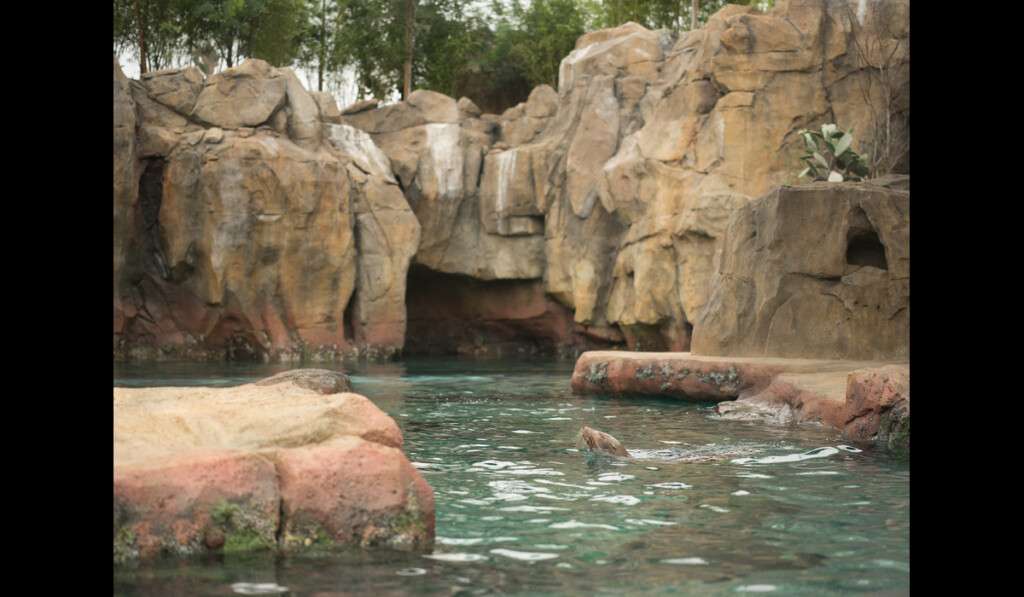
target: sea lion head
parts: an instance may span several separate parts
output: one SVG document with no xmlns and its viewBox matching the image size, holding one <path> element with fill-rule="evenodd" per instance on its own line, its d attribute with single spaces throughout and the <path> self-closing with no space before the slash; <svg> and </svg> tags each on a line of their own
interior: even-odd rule
<svg viewBox="0 0 1024 597">
<path fill-rule="evenodd" d="M 629 458 L 633 458 L 616 438 L 606 433 L 587 427 L 583 427 L 576 436 L 576 443 L 578 447 L 585 443 L 590 451 L 597 454 L 603 454 Z"/>
</svg>

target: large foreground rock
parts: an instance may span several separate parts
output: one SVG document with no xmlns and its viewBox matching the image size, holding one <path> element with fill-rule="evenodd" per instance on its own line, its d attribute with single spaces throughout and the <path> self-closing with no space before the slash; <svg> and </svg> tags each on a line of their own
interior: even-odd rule
<svg viewBox="0 0 1024 597">
<path fill-rule="evenodd" d="M 165 554 L 194 554 L 206 551 L 362 546 L 410 550 L 427 549 L 433 543 L 435 514 L 432 489 L 402 453 L 402 435 L 394 421 L 363 396 L 349 392 L 333 393 L 343 383 L 330 371 L 304 371 L 232 388 L 114 388 L 114 557 L 116 562 Z"/>
<path fill-rule="evenodd" d="M 841 430 L 850 440 L 878 440 L 908 448 L 910 444 L 910 372 L 908 362 L 897 362 L 727 357 L 705 356 L 686 353 L 656 353 L 594 351 L 583 354 L 577 361 L 572 378 L 572 388 L 577 393 L 629 396 L 662 396 L 691 401 L 716 402 L 719 414 L 728 419 L 753 420 L 779 424 L 822 424 Z"/>
</svg>

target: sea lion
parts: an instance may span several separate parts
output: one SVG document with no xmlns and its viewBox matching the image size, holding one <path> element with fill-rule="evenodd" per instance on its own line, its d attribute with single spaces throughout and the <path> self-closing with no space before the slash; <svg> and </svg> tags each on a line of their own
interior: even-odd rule
<svg viewBox="0 0 1024 597">
<path fill-rule="evenodd" d="M 575 437 L 576 444 L 579 448 L 585 443 L 591 452 L 596 454 L 616 456 L 630 459 L 634 459 L 616 438 L 606 433 L 587 427 L 583 427 Z"/>
</svg>

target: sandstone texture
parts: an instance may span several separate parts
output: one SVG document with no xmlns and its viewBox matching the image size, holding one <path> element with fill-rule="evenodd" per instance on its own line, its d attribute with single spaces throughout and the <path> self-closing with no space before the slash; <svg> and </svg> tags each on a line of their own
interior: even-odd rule
<svg viewBox="0 0 1024 597">
<path fill-rule="evenodd" d="M 205 79 L 196 68 L 150 72 L 139 81 L 127 81 L 115 64 L 114 358 L 219 358 L 285 360 L 332 358 L 360 352 L 392 352 L 401 348 L 405 331 L 405 287 L 407 270 L 418 243 L 420 227 L 390 172 L 390 165 L 376 147 L 359 143 L 359 132 L 328 121 L 340 119 L 336 108 L 321 116 L 322 99 L 313 99 L 289 69 L 276 69 L 257 59 Z"/>
<path fill-rule="evenodd" d="M 910 449 L 910 370 L 908 362 L 799 359 L 756 357 L 720 357 L 682 353 L 651 353 L 616 351 L 592 351 L 585 353 L 577 360 L 572 379 L 573 391 L 586 394 L 611 394 L 623 396 L 662 396 L 691 401 L 716 402 L 718 414 L 727 419 L 767 422 L 773 424 L 821 424 L 836 428 L 853 441 L 875 440 Z"/>
<path fill-rule="evenodd" d="M 728 4 L 700 29 L 682 33 L 648 30 L 634 23 L 583 35 L 561 65 L 557 89 L 539 85 L 524 102 L 498 115 L 483 113 L 475 102 L 418 89 L 397 105 L 368 100 L 339 111 L 330 96 L 306 93 L 291 71 L 252 61 L 204 80 L 190 69 L 147 74 L 141 81 L 126 82 L 115 67 L 115 357 L 230 356 L 280 359 L 400 351 L 415 334 L 415 350 L 480 354 L 572 353 L 614 347 L 653 351 L 700 351 L 813 358 L 876 358 L 905 353 L 909 290 L 909 200 L 856 198 L 846 182 L 821 189 L 814 217 L 842 219 L 818 230 L 787 209 L 798 190 L 772 191 L 802 170 L 800 130 L 831 122 L 854 130 L 854 150 L 865 153 L 874 133 L 872 106 L 891 105 L 898 123 L 909 123 L 909 1 L 867 4 L 859 17 L 857 1 L 780 0 L 769 12 Z M 785 253 L 809 252 L 829 263 L 787 263 L 773 275 L 779 287 L 726 298 L 740 240 L 725 231 L 741 207 L 756 226 L 786 234 L 758 256 L 786 262 Z M 746 300 L 745 309 L 769 308 L 729 322 L 729 300 Z M 882 65 L 890 76 L 892 98 L 868 83 Z M 753 213 L 747 205 L 772 192 L 782 208 Z M 528 308 L 492 298 L 530 296 Z M 433 325 L 443 319 L 462 331 L 447 335 Z M 876 237 L 886 253 L 885 269 L 877 259 Z M 852 248 L 854 255 L 836 262 L 835 253 Z M 909 148 L 901 171 L 909 174 Z M 801 287 L 799 275 L 816 279 Z M 452 303 L 438 314 L 438 300 Z"/>
<path fill-rule="evenodd" d="M 116 562 L 167 554 L 187 555 L 210 551 L 242 551 L 264 549 L 344 548 L 352 545 L 410 550 L 428 549 L 433 542 L 435 513 L 432 489 L 402 453 L 402 436 L 395 422 L 366 398 L 355 393 L 330 391 L 339 378 L 331 371 L 292 371 L 258 383 L 229 388 L 173 387 L 139 389 L 114 388 L 114 557 Z"/>
<path fill-rule="evenodd" d="M 711 279 L 708 303 L 695 322 L 692 352 L 705 355 L 753 356 L 842 359 L 909 359 L 910 311 L 910 193 L 869 183 L 817 184 L 778 187 L 760 199 L 745 204 L 733 213 L 723 240 L 721 264 Z"/>
</svg>

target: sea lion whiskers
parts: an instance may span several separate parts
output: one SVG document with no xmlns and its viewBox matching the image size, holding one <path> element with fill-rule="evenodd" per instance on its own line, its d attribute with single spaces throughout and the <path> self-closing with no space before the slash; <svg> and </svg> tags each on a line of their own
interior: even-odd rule
<svg viewBox="0 0 1024 597">
<path fill-rule="evenodd" d="M 584 427 L 572 439 L 574 447 L 580 449 L 587 445 L 589 450 L 589 446 L 586 441 L 584 437 L 583 430 L 588 428 Z"/>
</svg>

